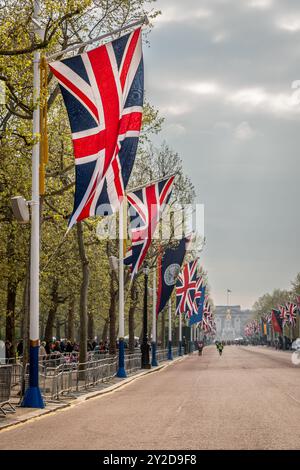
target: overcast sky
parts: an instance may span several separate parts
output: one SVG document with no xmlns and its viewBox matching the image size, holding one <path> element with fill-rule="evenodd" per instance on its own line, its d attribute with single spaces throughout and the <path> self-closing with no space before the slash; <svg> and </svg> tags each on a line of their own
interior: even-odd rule
<svg viewBox="0 0 300 470">
<path fill-rule="evenodd" d="M 215 304 L 226 304 L 226 288 L 232 289 L 232 302 L 248 309 L 258 297 L 276 287 L 287 288 L 300 270 L 299 161 L 300 127 L 300 95 L 296 88 L 300 82 L 300 1 L 294 0 L 158 0 L 155 6 L 163 12 L 150 35 L 151 48 L 144 47 L 147 99 L 159 109 L 165 120 L 160 139 L 165 139 L 182 157 L 186 173 L 190 176 L 196 189 L 198 202 L 205 204 L 205 232 L 207 243 L 202 259 L 207 270 Z"/>
</svg>

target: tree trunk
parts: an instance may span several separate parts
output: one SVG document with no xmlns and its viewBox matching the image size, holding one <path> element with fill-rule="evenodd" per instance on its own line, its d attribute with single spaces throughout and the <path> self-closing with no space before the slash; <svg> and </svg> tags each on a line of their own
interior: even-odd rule
<svg viewBox="0 0 300 470">
<path fill-rule="evenodd" d="M 93 314 L 90 311 L 88 314 L 88 339 L 93 340 L 94 340 L 95 335 L 94 322 Z"/>
<path fill-rule="evenodd" d="M 70 302 L 68 311 L 67 328 L 67 338 L 72 342 L 76 341 L 75 340 L 75 336 L 74 319 L 74 315 L 75 299 L 73 298 Z"/>
<path fill-rule="evenodd" d="M 51 342 L 53 337 L 53 328 L 58 306 L 58 279 L 54 278 L 52 283 L 51 296 L 51 305 L 48 316 L 45 331 L 45 341 L 47 342 Z"/>
<path fill-rule="evenodd" d="M 109 322 L 109 318 L 105 319 L 105 321 L 102 332 L 102 341 L 106 341 L 108 336 L 108 330 Z"/>
<path fill-rule="evenodd" d="M 58 318 L 56 321 L 56 340 L 60 340 L 61 338 L 61 324 Z"/>
<path fill-rule="evenodd" d="M 113 273 L 111 273 L 110 288 L 110 298 L 109 319 L 109 352 L 112 356 L 116 354 L 116 293 L 114 287 L 114 282 Z"/>
<path fill-rule="evenodd" d="M 130 293 L 131 299 L 129 310 L 128 327 L 129 325 L 129 353 L 133 353 L 135 349 L 135 325 L 134 316 L 136 307 L 138 302 L 137 295 L 136 280 L 135 282 L 135 278 L 132 283 L 131 289 Z"/>
<path fill-rule="evenodd" d="M 79 357 L 79 362 L 84 364 L 87 360 L 87 313 L 88 297 L 89 275 L 89 262 L 86 256 L 85 248 L 84 243 L 82 222 L 77 222 L 77 232 L 79 252 L 81 262 L 82 270 L 82 280 L 80 294 L 79 317 L 80 315 L 80 334 Z"/>
</svg>

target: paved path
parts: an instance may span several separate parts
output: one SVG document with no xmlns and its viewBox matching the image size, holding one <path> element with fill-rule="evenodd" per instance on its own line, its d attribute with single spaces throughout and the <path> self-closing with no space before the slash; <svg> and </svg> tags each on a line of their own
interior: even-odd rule
<svg viewBox="0 0 300 470">
<path fill-rule="evenodd" d="M 224 449 L 300 449 L 300 368 L 291 363 L 291 354 L 262 348 L 229 346 L 224 349 L 223 357 L 219 357 L 214 347 L 205 348 L 203 357 L 191 356 L 157 373 L 148 375 L 119 390 L 101 398 L 95 398 L 81 404 L 0 432 L 0 449 Z"/>
</svg>

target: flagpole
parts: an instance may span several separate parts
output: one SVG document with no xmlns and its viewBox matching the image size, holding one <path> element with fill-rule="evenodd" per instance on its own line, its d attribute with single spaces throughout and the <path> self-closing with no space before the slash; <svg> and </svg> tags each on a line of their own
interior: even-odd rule
<svg viewBox="0 0 300 470">
<path fill-rule="evenodd" d="M 126 190 L 126 194 L 134 192 L 142 189 L 145 187 L 147 187 L 157 183 L 163 180 L 167 180 L 167 179 L 177 175 L 178 173 L 179 172 L 174 172 L 161 177 L 154 180 L 152 180 L 148 183 L 132 188 Z"/>
<path fill-rule="evenodd" d="M 193 352 L 193 325 L 191 325 L 190 328 L 190 343 L 189 352 Z"/>
<path fill-rule="evenodd" d="M 94 43 L 95 42 L 100 41 L 115 34 L 117 34 L 128 29 L 133 28 L 137 26 L 145 24 L 145 25 L 149 24 L 149 21 L 147 16 L 145 15 L 144 17 L 136 21 L 117 29 L 107 33 L 101 35 L 93 39 L 70 46 L 63 50 L 53 53 L 46 57 L 47 62 L 51 61 L 59 56 L 65 55 L 65 54 Z"/>
<path fill-rule="evenodd" d="M 157 299 L 156 294 L 157 296 L 156 287 L 156 267 L 154 267 L 153 274 L 153 303 L 152 324 L 152 358 L 151 365 L 154 367 L 158 366 L 157 358 L 156 354 L 157 350 L 157 328 L 156 324 L 157 316 L 156 310 L 157 306 Z"/>
<path fill-rule="evenodd" d="M 180 311 L 179 312 L 179 353 L 178 351 L 179 356 L 182 356 L 182 315 Z"/>
<path fill-rule="evenodd" d="M 39 266 L 40 232 L 40 205 L 39 184 L 40 144 L 37 139 L 32 148 L 32 190 L 31 213 L 31 239 L 30 262 L 30 347 L 29 374 L 29 386 L 26 391 L 22 403 L 21 407 L 40 408 L 45 407 L 39 386 Z M 40 92 L 40 52 L 35 50 L 33 64 L 33 101 L 34 105 L 33 118 L 33 136 L 36 140 L 40 132 L 40 112 L 39 108 Z M 35 32 L 41 32 L 38 24 L 40 13 L 40 1 L 34 0 L 34 7 L 33 22 L 35 26 Z"/>
<path fill-rule="evenodd" d="M 172 343 L 172 303 L 171 298 L 170 296 L 168 303 L 168 336 L 169 334 L 168 343 L 168 360 L 173 360 Z"/>
<path fill-rule="evenodd" d="M 119 218 L 119 357 L 118 366 L 117 377 L 122 378 L 127 377 L 125 369 L 125 358 L 124 337 L 125 333 L 124 316 L 124 224 L 125 220 L 124 213 L 124 209 L 126 209 L 126 199 L 123 197 L 120 203 Z"/>
</svg>

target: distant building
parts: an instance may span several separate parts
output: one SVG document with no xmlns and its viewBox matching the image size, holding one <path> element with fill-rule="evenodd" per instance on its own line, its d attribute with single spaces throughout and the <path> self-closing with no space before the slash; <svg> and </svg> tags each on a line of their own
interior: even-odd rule
<svg viewBox="0 0 300 470">
<path fill-rule="evenodd" d="M 225 306 L 216 306 L 215 309 L 216 333 L 216 338 L 222 340 L 233 340 L 236 338 L 244 336 L 244 328 L 249 321 L 253 316 L 253 312 L 250 310 L 241 310 L 241 305 L 234 305 L 229 307 Z"/>
</svg>

